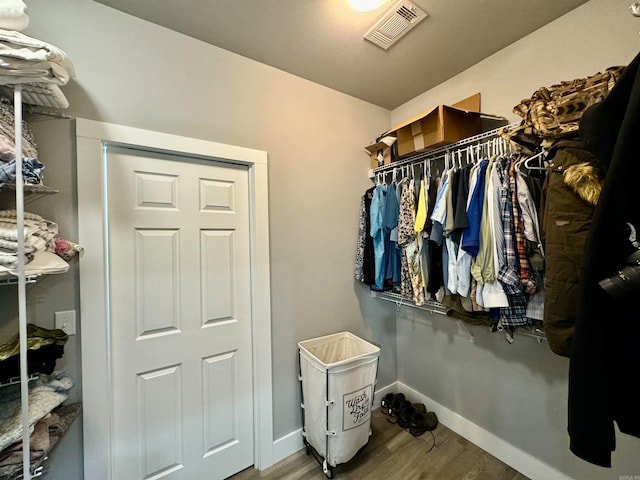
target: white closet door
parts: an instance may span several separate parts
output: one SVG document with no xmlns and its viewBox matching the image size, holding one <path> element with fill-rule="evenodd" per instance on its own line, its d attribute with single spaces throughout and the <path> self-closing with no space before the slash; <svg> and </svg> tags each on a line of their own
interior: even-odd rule
<svg viewBox="0 0 640 480">
<path fill-rule="evenodd" d="M 113 411 L 113 479 L 221 479 L 253 464 L 253 429 L 248 171 L 244 167 L 109 146 L 107 150 L 108 186 L 109 262 Z"/>
</svg>

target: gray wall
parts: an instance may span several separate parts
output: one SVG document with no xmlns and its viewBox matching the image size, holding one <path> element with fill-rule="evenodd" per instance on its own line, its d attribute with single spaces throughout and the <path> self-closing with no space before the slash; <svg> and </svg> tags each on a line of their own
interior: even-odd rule
<svg viewBox="0 0 640 480">
<path fill-rule="evenodd" d="M 611 470 L 596 467 L 580 460 L 569 452 L 566 424 L 568 361 L 551 353 L 546 344 L 541 345 L 529 338 L 516 337 L 516 344 L 508 345 L 502 335 L 489 333 L 484 329 L 472 328 L 477 340 L 473 345 L 451 319 L 403 309 L 397 324 L 399 380 L 526 452 L 576 479 L 614 480 L 623 475 L 640 475 L 640 439 L 618 434 L 618 445 Z M 478 91 L 482 94 L 483 111 L 506 116 L 512 121 L 518 120 L 510 111 L 521 99 L 529 97 L 539 87 L 590 75 L 613 65 L 626 65 L 638 53 L 640 20 L 629 15 L 628 3 L 617 0 L 593 0 L 393 111 L 392 118 L 394 124 L 433 105 L 454 102 Z M 414 315 L 418 320 L 412 328 Z M 594 415 L 599 407 L 594 405 Z"/>
<path fill-rule="evenodd" d="M 31 200 L 27 200 L 26 208 L 58 223 L 60 236 L 72 241 L 77 239 L 76 197 L 75 138 L 75 122 L 67 119 L 44 119 L 38 116 L 31 120 L 27 117 L 37 142 L 39 158 L 45 165 L 45 184 L 60 191 L 54 195 L 40 195 Z M 44 276 L 27 291 L 30 318 L 36 323 L 47 328 L 54 328 L 54 313 L 58 311 L 75 310 L 78 318 L 80 309 L 78 258 L 70 260 L 70 271 L 60 275 Z M 80 416 L 74 423 L 53 452 L 47 463 L 52 472 L 61 478 L 76 479 L 82 478 L 82 462 L 68 462 L 69 458 L 83 458 L 77 454 L 82 451 L 82 420 Z M 69 337 L 63 358 L 57 362 L 56 368 L 64 371 L 74 380 L 74 387 L 70 392 L 69 402 L 77 402 L 82 400 L 80 339 L 81 331 L 81 322 L 76 323 L 76 335 Z"/>
<path fill-rule="evenodd" d="M 369 162 L 362 148 L 391 123 L 389 111 L 127 15 L 88 0 L 32 0 L 27 2 L 31 23 L 26 33 L 63 48 L 75 63 L 78 78 L 63 88 L 71 104 L 69 115 L 263 150 L 269 153 L 269 177 L 274 403 L 274 439 L 281 437 L 301 427 L 297 373 L 297 341 L 347 329 L 382 346 L 379 381 L 380 387 L 397 380 L 394 309 L 370 307 L 367 291 L 353 281 L 353 267 L 360 195 L 369 184 L 365 173 Z M 82 462 L 79 451 L 65 459 L 70 464 Z M 57 465 L 56 478 L 76 478 L 60 476 L 66 465 Z"/>
</svg>

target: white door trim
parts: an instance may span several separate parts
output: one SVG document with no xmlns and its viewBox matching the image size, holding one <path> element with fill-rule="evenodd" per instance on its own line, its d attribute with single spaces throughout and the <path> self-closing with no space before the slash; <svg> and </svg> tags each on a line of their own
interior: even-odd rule
<svg viewBox="0 0 640 480">
<path fill-rule="evenodd" d="M 84 464 L 86 478 L 110 480 L 111 446 L 111 405 L 109 401 L 111 389 L 111 368 L 109 340 L 108 271 L 105 174 L 106 161 L 104 149 L 106 143 L 141 148 L 164 153 L 177 153 L 197 158 L 246 165 L 249 169 L 252 312 L 252 330 L 254 413 L 254 466 L 263 469 L 273 465 L 273 448 L 270 279 L 268 209 L 267 152 L 84 119 L 76 119 L 79 243 L 86 248 L 80 262 L 81 332 L 83 384 Z"/>
</svg>

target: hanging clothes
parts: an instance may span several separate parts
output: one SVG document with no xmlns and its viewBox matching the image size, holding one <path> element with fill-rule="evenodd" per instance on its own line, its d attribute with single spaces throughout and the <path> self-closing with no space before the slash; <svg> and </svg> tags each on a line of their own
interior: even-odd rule
<svg viewBox="0 0 640 480">
<path fill-rule="evenodd" d="M 481 304 L 486 308 L 501 308 L 509 306 L 509 301 L 502 285 L 497 279 L 500 271 L 506 264 L 504 248 L 504 233 L 502 225 L 502 216 L 500 202 L 500 195 L 501 183 L 499 173 L 497 168 L 491 168 L 488 174 L 486 198 L 487 206 L 486 212 L 489 231 L 491 234 L 491 255 L 493 259 L 493 276 L 494 280 L 490 282 L 486 282 L 478 287 L 481 299 Z"/>
<path fill-rule="evenodd" d="M 425 222 L 425 231 L 428 235 L 428 245 L 425 253 L 427 257 L 427 267 L 428 272 L 426 284 L 427 293 L 434 298 L 443 285 L 442 256 L 442 238 L 438 244 L 437 234 L 434 230 L 434 224 L 432 217 L 441 185 L 442 178 L 437 176 L 430 180 L 427 220 Z"/>
<path fill-rule="evenodd" d="M 375 271 L 372 290 L 394 289 L 417 306 L 432 298 L 458 306 L 468 314 L 483 313 L 487 316 L 479 323 L 504 326 L 512 335 L 514 329 L 540 320 L 544 306 L 544 294 L 540 287 L 544 279 L 544 264 L 541 229 L 534 197 L 528 184 L 536 185 L 527 175 L 525 167 L 519 166 L 520 158 L 506 156 L 480 160 L 477 148 L 471 162 L 463 166 L 460 157 L 452 164 L 450 155 L 445 155 L 445 170 L 439 179 L 439 169 L 433 177 L 426 163 L 422 169 L 423 178 L 413 177 L 416 165 L 406 168 L 400 166 L 400 180 L 396 182 L 396 170 L 390 186 L 379 185 L 374 188 L 368 218 L 370 223 L 367 236 L 372 239 Z M 506 340 L 513 341 L 509 333 Z"/>
<path fill-rule="evenodd" d="M 470 272 L 479 284 L 479 293 L 481 293 L 483 283 L 491 283 L 495 278 L 494 267 L 493 269 L 492 235 L 489 222 L 488 211 L 489 206 L 485 194 L 482 206 L 482 210 L 479 235 L 480 239 L 478 252 L 476 256 L 476 260 Z M 494 162 L 490 160 L 486 171 L 484 189 L 486 193 Z"/>
<path fill-rule="evenodd" d="M 406 245 L 410 242 L 412 238 L 415 221 L 410 207 L 411 201 L 409 197 L 413 193 L 410 189 L 408 178 L 404 178 L 399 184 L 400 192 L 400 212 L 398 224 L 398 244 L 400 248 L 404 249 Z M 401 292 L 402 296 L 409 299 L 413 299 L 413 290 L 407 257 L 404 253 L 401 256 Z"/>
<path fill-rule="evenodd" d="M 369 233 L 370 231 L 370 209 L 373 196 L 374 187 L 370 187 L 361 198 L 360 205 L 360 211 L 358 237 L 356 249 L 355 266 L 354 274 L 356 279 L 368 285 L 375 284 L 375 262 L 374 255 L 373 240 Z"/>
<path fill-rule="evenodd" d="M 459 176 L 457 189 L 454 192 L 453 212 L 454 218 L 454 229 L 458 234 L 457 239 L 459 239 L 462 233 L 469 225 L 469 221 L 467 213 L 467 207 L 470 191 L 470 181 L 471 171 L 473 166 L 469 164 L 462 167 L 459 171 Z"/>
<path fill-rule="evenodd" d="M 448 265 L 447 248 L 445 247 L 444 226 L 446 219 L 446 193 L 450 185 L 449 169 L 443 173 L 440 181 L 436 197 L 435 205 L 431 216 L 432 224 L 430 239 L 435 244 L 434 253 L 433 265 L 437 270 L 436 275 L 438 286 L 433 290 L 429 289 L 438 299 L 438 295 L 445 295 L 446 291 L 448 279 Z M 432 287 L 436 287 L 435 283 Z"/>
<path fill-rule="evenodd" d="M 468 167 L 468 181 L 465 180 L 465 186 L 461 187 L 459 191 L 466 190 L 466 197 L 459 197 L 457 201 L 467 201 L 464 207 L 466 223 L 466 227 L 462 228 L 461 234 L 461 242 L 457 252 L 456 265 L 456 280 L 458 293 L 463 297 L 468 297 L 471 290 L 471 277 L 470 270 L 473 257 L 465 250 L 461 247 L 464 241 L 465 234 L 468 234 L 470 228 L 467 211 L 469 211 L 477 185 L 479 169 Z M 462 176 L 466 178 L 466 174 Z M 485 180 L 483 175 L 482 180 Z"/>
<path fill-rule="evenodd" d="M 411 290 L 413 300 L 416 305 L 423 305 L 425 301 L 424 284 L 422 273 L 418 240 L 415 233 L 416 215 L 415 183 L 413 179 L 403 182 L 402 194 L 400 206 L 400 217 L 398 229 L 398 244 L 405 250 L 406 266 L 406 272 L 404 280 L 410 279 L 410 287 L 407 285 L 403 285 L 403 293 Z"/>
<path fill-rule="evenodd" d="M 535 203 L 534 198 L 529 187 L 530 183 L 525 180 L 528 176 L 526 167 L 523 169 L 524 161 L 522 160 L 517 163 L 514 173 L 516 177 L 518 202 L 522 216 L 523 226 L 523 233 L 526 241 L 527 249 L 527 257 L 532 271 L 532 275 L 536 285 L 536 289 L 534 293 L 529 296 L 526 314 L 527 318 L 532 321 L 543 321 L 544 317 L 544 290 L 542 287 L 544 283 L 544 250 L 542 246 L 539 221 L 537 213 L 537 207 Z"/>
<path fill-rule="evenodd" d="M 485 191 L 485 177 L 488 164 L 488 160 L 481 161 L 477 170 L 477 175 L 473 189 L 469 199 L 469 204 L 467 210 L 467 220 L 469 225 L 463 229 L 463 235 L 461 247 L 472 256 L 475 257 L 478 253 L 480 241 L 480 224 L 482 216 L 482 209 L 484 201 Z"/>
<path fill-rule="evenodd" d="M 519 266 L 515 236 L 513 196 L 511 190 L 511 159 L 503 158 L 497 162 L 496 167 L 501 180 L 500 201 L 502 224 L 504 235 L 504 247 L 506 264 L 499 270 L 498 279 L 501 283 L 507 295 L 509 306 L 500 308 L 502 326 L 515 327 L 527 324 L 526 311 L 527 300 L 519 278 Z"/>
<path fill-rule="evenodd" d="M 517 187 L 515 173 L 515 166 L 517 162 L 512 160 L 509 171 L 509 179 L 512 199 L 514 238 L 515 247 L 519 269 L 518 270 L 519 279 L 525 293 L 529 295 L 535 293 L 537 287 L 532 275 L 527 256 L 527 247 L 524 235 L 524 228 L 521 210 L 518 201 Z"/>
<path fill-rule="evenodd" d="M 399 199 L 396 192 L 396 184 L 393 183 L 389 185 L 385 199 L 385 208 L 383 222 L 383 229 L 385 237 L 386 266 L 384 286 L 385 289 L 392 289 L 400 286 L 401 274 L 401 257 L 402 251 L 398 244 Z"/>
<path fill-rule="evenodd" d="M 384 210 L 387 192 L 387 186 L 383 184 L 379 184 L 374 189 L 370 215 L 371 220 L 370 235 L 373 239 L 375 270 L 375 281 L 371 288 L 377 290 L 383 290 L 386 270 L 385 242 L 383 226 Z"/>
</svg>

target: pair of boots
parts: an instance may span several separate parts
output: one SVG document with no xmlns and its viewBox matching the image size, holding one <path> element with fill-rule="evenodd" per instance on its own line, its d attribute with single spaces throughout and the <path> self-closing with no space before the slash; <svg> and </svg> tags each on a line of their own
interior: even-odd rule
<svg viewBox="0 0 640 480">
<path fill-rule="evenodd" d="M 424 404 L 420 403 L 412 403 L 405 398 L 404 394 L 400 393 L 396 394 L 392 393 L 388 393 L 381 401 L 381 406 L 387 416 L 387 420 L 392 423 L 396 423 L 403 428 L 408 430 L 413 436 L 419 436 L 428 431 L 434 430 L 438 424 L 438 420 L 436 414 L 427 410 Z"/>
</svg>

